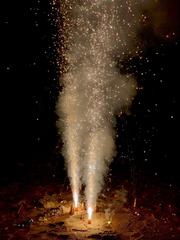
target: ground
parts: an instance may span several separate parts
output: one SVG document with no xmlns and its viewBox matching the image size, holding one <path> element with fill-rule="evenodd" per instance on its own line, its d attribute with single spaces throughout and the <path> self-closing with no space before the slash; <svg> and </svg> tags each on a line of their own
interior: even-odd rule
<svg viewBox="0 0 180 240">
<path fill-rule="evenodd" d="M 91 224 L 88 224 L 86 212 L 84 204 L 84 199 L 81 199 L 80 207 L 75 212 L 72 207 L 70 187 L 66 184 L 62 184 L 54 182 L 49 184 L 27 184 L 14 183 L 0 188 L 0 211 L 1 215 L 0 222 L 0 240 L 41 240 L 86 239 L 108 239 L 131 240 L 168 240 L 172 239 L 176 240 L 180 239 L 180 216 L 178 208 L 173 200 L 172 192 L 164 186 L 164 189 L 153 186 L 149 187 L 138 195 L 134 199 L 130 201 L 130 193 L 131 189 L 126 182 L 117 183 L 110 188 L 104 189 L 97 201 L 96 211 L 93 215 Z"/>
</svg>

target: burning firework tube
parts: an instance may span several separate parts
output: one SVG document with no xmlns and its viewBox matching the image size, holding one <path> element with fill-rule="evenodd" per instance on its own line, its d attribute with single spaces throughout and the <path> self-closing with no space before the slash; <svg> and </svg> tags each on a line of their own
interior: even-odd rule
<svg viewBox="0 0 180 240">
<path fill-rule="evenodd" d="M 87 210 L 88 214 L 88 224 L 91 224 L 92 215 L 93 211 L 92 207 L 88 207 L 88 212 Z"/>
</svg>

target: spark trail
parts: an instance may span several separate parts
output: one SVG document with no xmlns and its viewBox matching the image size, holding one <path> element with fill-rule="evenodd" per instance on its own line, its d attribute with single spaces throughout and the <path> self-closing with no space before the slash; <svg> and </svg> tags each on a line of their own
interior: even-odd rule
<svg viewBox="0 0 180 240">
<path fill-rule="evenodd" d="M 80 189 L 83 183 L 86 187 L 85 192 L 87 204 L 87 209 L 94 209 L 98 195 L 102 189 L 104 177 L 108 171 L 108 167 L 115 153 L 115 146 L 114 142 L 115 134 L 115 115 L 120 113 L 130 105 L 136 93 L 136 83 L 132 76 L 128 75 L 121 75 L 117 67 L 117 59 L 122 60 L 126 56 L 138 51 L 140 49 L 136 45 L 136 30 L 138 26 L 139 9 L 142 1 L 122 0 L 61 0 L 61 13 L 63 21 L 63 37 L 62 52 L 64 61 L 62 79 L 63 89 L 60 95 L 57 105 L 57 110 L 60 117 L 58 124 L 59 128 L 62 132 L 64 145 L 64 155 L 66 160 L 72 191 L 75 206 L 78 205 Z"/>
</svg>

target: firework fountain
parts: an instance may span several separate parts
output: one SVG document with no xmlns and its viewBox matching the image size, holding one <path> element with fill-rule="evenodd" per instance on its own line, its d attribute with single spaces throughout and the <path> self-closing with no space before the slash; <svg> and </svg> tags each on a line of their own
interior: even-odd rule
<svg viewBox="0 0 180 240">
<path fill-rule="evenodd" d="M 61 12 L 63 23 L 62 29 L 63 35 L 63 40 L 61 48 L 63 58 L 63 62 L 61 82 L 63 89 L 60 95 L 57 105 L 57 109 L 59 116 L 58 126 L 63 137 L 64 146 L 63 151 L 66 162 L 71 185 L 73 198 L 75 207 L 78 207 L 81 185 L 85 185 L 85 191 L 87 210 L 90 221 L 96 204 L 97 197 L 102 188 L 104 177 L 115 154 L 115 146 L 114 142 L 115 134 L 115 117 L 117 113 L 119 115 L 127 109 L 136 94 L 136 83 L 132 76 L 121 74 L 117 67 L 117 60 L 120 61 L 134 53 L 138 54 L 139 48 L 136 44 L 136 32 L 139 22 L 139 11 L 142 1 L 98 0 L 62 0 L 61 5 Z"/>
</svg>

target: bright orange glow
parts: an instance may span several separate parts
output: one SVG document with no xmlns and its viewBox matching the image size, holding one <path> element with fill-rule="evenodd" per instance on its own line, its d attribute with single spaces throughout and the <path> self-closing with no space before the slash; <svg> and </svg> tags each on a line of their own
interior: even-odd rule
<svg viewBox="0 0 180 240">
<path fill-rule="evenodd" d="M 91 220 L 93 211 L 92 207 L 88 207 L 87 214 L 88 212 L 88 220 Z"/>
<path fill-rule="evenodd" d="M 78 206 L 78 201 L 79 203 L 78 199 L 78 195 L 77 192 L 74 192 L 73 197 L 74 203 L 74 207 L 77 208 Z"/>
</svg>

